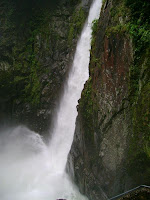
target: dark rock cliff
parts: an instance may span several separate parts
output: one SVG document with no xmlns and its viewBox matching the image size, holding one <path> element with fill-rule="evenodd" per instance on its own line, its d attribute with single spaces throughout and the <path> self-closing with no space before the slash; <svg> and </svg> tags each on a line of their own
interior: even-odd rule
<svg viewBox="0 0 150 200">
<path fill-rule="evenodd" d="M 93 34 L 90 67 L 90 77 L 85 86 L 78 108 L 79 113 L 76 124 L 76 128 L 74 140 L 69 158 L 72 165 L 75 182 L 79 185 L 81 192 L 87 195 L 90 200 L 96 200 L 105 199 L 125 191 L 139 184 L 149 184 L 150 176 L 150 149 L 149 145 L 150 141 L 150 128 L 149 124 L 150 118 L 150 84 L 149 80 L 150 74 L 150 62 L 149 58 L 150 52 L 150 20 L 149 15 L 150 5 L 149 0 L 104 0 L 102 9 L 100 19 L 93 24 Z M 52 4 L 48 0 L 40 1 L 25 1 L 21 3 L 17 0 L 6 0 L 0 2 L 0 116 L 0 126 L 4 125 L 6 121 L 16 123 L 22 123 L 28 125 L 31 129 L 41 133 L 48 130 L 61 90 L 71 63 L 78 36 L 86 17 L 91 0 L 72 0 L 56 1 Z"/>
<path fill-rule="evenodd" d="M 45 132 L 49 129 L 54 110 L 59 99 L 60 93 L 63 89 L 63 84 L 72 61 L 78 35 L 79 35 L 87 15 L 89 7 L 91 1 L 87 0 L 81 1 L 68 0 L 60 1 L 50 1 L 46 0 L 42 1 L 28 1 L 20 2 L 16 0 L 0 1 L 0 15 L 1 19 L 0 28 L 0 107 L 0 126 L 4 125 L 7 121 L 14 124 L 21 123 L 26 125 L 32 129 L 39 132 Z"/>
<path fill-rule="evenodd" d="M 150 41 L 150 28 L 148 24 L 149 20 L 149 16 L 147 16 L 147 10 L 150 6 L 149 1 L 141 1 L 119 0 L 104 0 L 99 21 L 94 21 L 93 28 L 93 34 L 91 55 L 90 64 L 90 77 L 86 84 L 79 102 L 78 112 L 79 112 L 77 119 L 74 140 L 69 157 L 72 163 L 74 178 L 82 193 L 86 194 L 90 200 L 99 200 L 114 196 L 140 184 L 150 184 L 150 172 L 149 168 L 150 164 L 150 129 L 149 125 L 150 117 L 150 98 L 149 94 L 150 88 L 150 63 L 148 60 Z"/>
</svg>

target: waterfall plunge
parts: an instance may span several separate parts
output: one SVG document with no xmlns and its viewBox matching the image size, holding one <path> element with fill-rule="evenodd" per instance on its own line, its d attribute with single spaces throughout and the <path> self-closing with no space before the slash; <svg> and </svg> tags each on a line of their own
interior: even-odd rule
<svg viewBox="0 0 150 200">
<path fill-rule="evenodd" d="M 87 21 L 84 27 L 80 38 L 78 42 L 72 68 L 65 86 L 64 94 L 57 112 L 53 132 L 48 146 L 45 145 L 40 135 L 35 133 L 24 127 L 19 126 L 19 127 L 1 133 L 0 144 L 0 200 L 55 200 L 59 198 L 65 198 L 68 200 L 82 200 L 87 199 L 81 195 L 75 185 L 70 180 L 68 175 L 66 174 L 65 169 L 68 154 L 72 143 L 77 113 L 76 107 L 86 80 L 88 79 L 89 73 L 88 69 L 90 52 L 91 26 L 92 21 L 99 16 L 101 5 L 101 0 L 95 0 L 90 9 L 89 16 Z"/>
</svg>

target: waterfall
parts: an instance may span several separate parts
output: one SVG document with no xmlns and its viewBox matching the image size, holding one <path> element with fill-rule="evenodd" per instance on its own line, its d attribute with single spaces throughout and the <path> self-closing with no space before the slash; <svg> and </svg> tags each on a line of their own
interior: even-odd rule
<svg viewBox="0 0 150 200">
<path fill-rule="evenodd" d="M 101 2 L 100 0 L 96 0 L 91 7 L 87 21 L 84 27 L 80 38 L 78 42 L 71 70 L 67 81 L 65 87 L 64 93 L 59 107 L 57 113 L 56 117 L 53 131 L 51 140 L 49 145 L 52 157 L 54 161 L 54 168 L 60 171 L 64 171 L 67 160 L 67 156 L 70 149 L 72 143 L 75 126 L 75 122 L 77 115 L 77 111 L 76 107 L 81 96 L 81 92 L 83 89 L 85 83 L 89 76 L 89 68 L 88 70 L 90 56 L 91 38 L 91 34 L 92 30 L 91 29 L 92 21 L 98 17 L 100 12 L 100 6 Z"/>
<path fill-rule="evenodd" d="M 75 122 L 77 115 L 76 107 L 85 83 L 89 76 L 89 72 L 88 69 L 90 53 L 91 31 L 91 25 L 93 20 L 99 16 L 101 5 L 101 0 L 95 0 L 90 9 L 88 18 L 86 22 L 77 45 L 73 63 L 69 75 L 68 80 L 66 81 L 64 93 L 60 102 L 61 102 L 57 111 L 53 131 L 48 146 L 44 143 L 41 136 L 25 127 L 21 126 L 3 131 L 0 138 L 0 196 L 0 200 L 55 200 L 60 198 L 64 198 L 68 200 L 84 200 L 87 198 L 80 194 L 76 186 L 71 181 L 65 170 L 68 154 L 72 144 L 75 127 Z"/>
</svg>

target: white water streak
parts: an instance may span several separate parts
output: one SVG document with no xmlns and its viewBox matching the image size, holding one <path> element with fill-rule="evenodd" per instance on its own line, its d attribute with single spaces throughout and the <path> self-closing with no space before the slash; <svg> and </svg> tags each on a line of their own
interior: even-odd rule
<svg viewBox="0 0 150 200">
<path fill-rule="evenodd" d="M 21 126 L 3 131 L 0 135 L 0 200 L 55 200 L 59 198 L 65 198 L 68 200 L 82 200 L 87 199 L 81 195 L 75 185 L 70 180 L 68 175 L 66 174 L 65 169 L 68 154 L 72 143 L 77 113 L 76 107 L 86 80 L 88 79 L 89 75 L 88 69 L 90 52 L 91 28 L 92 21 L 99 16 L 101 4 L 101 0 L 95 0 L 93 5 L 91 7 L 88 19 L 83 30 L 80 38 L 78 42 L 76 51 L 71 71 L 67 82 L 65 86 L 65 90 L 58 110 L 53 132 L 53 136 L 50 141 L 48 146 L 45 145 L 40 135 L 26 128 Z"/>
<path fill-rule="evenodd" d="M 78 42 L 73 63 L 72 69 L 66 84 L 64 94 L 61 101 L 59 109 L 57 112 L 57 117 L 55 123 L 53 132 L 53 136 L 50 142 L 50 148 L 51 154 L 53 159 L 54 169 L 57 169 L 57 171 L 64 171 L 67 160 L 68 153 L 71 147 L 72 142 L 75 128 L 75 123 L 77 115 L 77 111 L 76 107 L 81 96 L 81 92 L 83 89 L 85 83 L 89 76 L 89 68 L 88 70 L 90 56 L 91 40 L 91 34 L 92 30 L 91 29 L 92 21 L 97 18 L 98 18 L 100 10 L 101 5 L 101 1 L 100 0 L 96 0 L 92 6 L 91 7 L 89 14 L 88 19 L 84 27 L 80 38 Z"/>
</svg>

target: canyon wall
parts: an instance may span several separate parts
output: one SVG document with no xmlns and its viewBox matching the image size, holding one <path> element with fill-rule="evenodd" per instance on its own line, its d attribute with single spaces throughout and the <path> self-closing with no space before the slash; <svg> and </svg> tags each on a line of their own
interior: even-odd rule
<svg viewBox="0 0 150 200">
<path fill-rule="evenodd" d="M 150 164 L 150 97 L 149 93 L 150 89 L 150 62 L 149 58 L 150 52 L 150 21 L 149 16 L 150 4 L 148 0 L 104 0 L 99 20 L 93 21 L 92 47 L 90 62 L 90 77 L 86 84 L 79 102 L 75 133 L 74 140 L 69 158 L 73 170 L 72 175 L 81 192 L 87 195 L 90 200 L 99 200 L 116 195 L 140 184 L 150 184 L 150 172 L 149 168 Z M 23 123 L 33 130 L 44 134 L 49 128 L 52 120 L 53 112 L 57 106 L 70 65 L 73 59 L 74 52 L 78 37 L 85 21 L 91 1 L 89 0 L 71 0 L 57 1 L 53 4 L 49 4 L 49 0 L 42 1 L 38 4 L 34 1 L 28 1 L 24 4 L 20 4 L 17 0 L 6 0 L 0 2 L 0 15 L 1 19 L 0 28 L 0 127 L 4 127 L 7 123 L 18 124 Z"/>
<path fill-rule="evenodd" d="M 1 128 L 9 123 L 14 124 L 22 124 L 26 125 L 33 130 L 44 134 L 50 127 L 52 117 L 62 91 L 63 91 L 63 85 L 72 60 L 78 37 L 87 16 L 91 1 L 90 0 L 76 1 L 75 0 L 53 1 L 43 0 L 45 1 L 26 1 L 22 3 L 16 0 L 8 0 L 0 2 L 0 14 L 1 18 L 0 31 L 0 107 L 0 122 Z"/>
<path fill-rule="evenodd" d="M 150 28 L 148 24 L 149 18 L 147 15 L 147 10 L 150 6 L 148 2 L 124 0 L 104 0 L 99 20 L 93 22 L 93 27 L 92 46 L 90 64 L 89 68 L 90 72 L 90 77 L 86 84 L 79 102 L 78 111 L 79 112 L 76 123 L 76 128 L 73 145 L 69 156 L 69 160 L 74 170 L 72 174 L 82 193 L 86 194 L 90 200 L 98 200 L 112 197 L 136 186 L 142 184 L 150 184 L 150 172 L 149 168 L 150 164 L 150 129 L 149 125 L 150 117 L 150 97 L 149 93 L 150 89 L 150 63 L 148 57 L 150 50 L 149 46 L 150 42 Z"/>
</svg>

